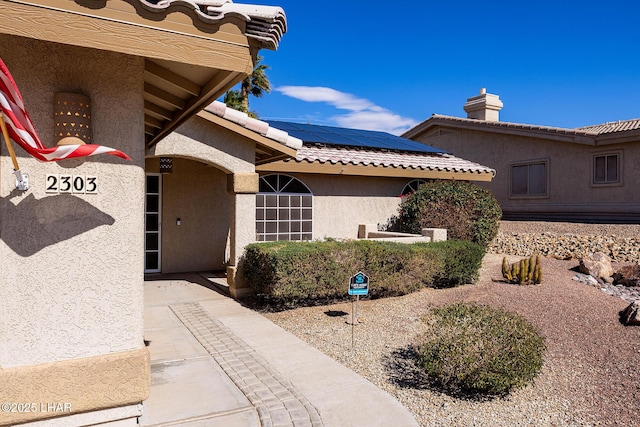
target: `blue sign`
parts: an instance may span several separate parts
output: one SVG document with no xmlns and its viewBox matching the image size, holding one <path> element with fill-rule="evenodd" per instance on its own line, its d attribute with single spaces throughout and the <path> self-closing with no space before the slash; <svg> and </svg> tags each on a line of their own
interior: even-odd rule
<svg viewBox="0 0 640 427">
<path fill-rule="evenodd" d="M 349 295 L 368 295 L 369 279 L 363 272 L 359 272 L 350 278 Z"/>
</svg>

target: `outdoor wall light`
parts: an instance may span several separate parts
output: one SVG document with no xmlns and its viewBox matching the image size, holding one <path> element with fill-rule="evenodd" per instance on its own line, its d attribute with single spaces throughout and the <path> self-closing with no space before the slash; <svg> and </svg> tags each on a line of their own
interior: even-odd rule
<svg viewBox="0 0 640 427">
<path fill-rule="evenodd" d="M 91 116 L 90 105 L 91 101 L 89 97 L 83 94 L 75 93 L 68 93 L 58 92 L 54 96 L 55 141 L 57 145 L 78 145 L 91 143 Z"/>
</svg>

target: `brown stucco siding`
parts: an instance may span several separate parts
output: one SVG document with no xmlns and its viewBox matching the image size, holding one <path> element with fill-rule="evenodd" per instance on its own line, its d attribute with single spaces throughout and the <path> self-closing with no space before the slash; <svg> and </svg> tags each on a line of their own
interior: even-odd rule
<svg viewBox="0 0 640 427">
<path fill-rule="evenodd" d="M 536 213 L 589 214 L 609 215 L 631 214 L 640 212 L 640 194 L 635 189 L 640 181 L 640 143 L 614 144 L 599 146 L 555 140 L 461 129 L 450 130 L 446 129 L 421 135 L 415 140 L 450 151 L 455 155 L 489 166 L 498 172 L 492 182 L 480 184 L 493 191 L 504 212 Z M 526 162 L 533 160 L 548 160 L 548 197 L 520 198 L 510 196 L 510 165 L 517 162 Z M 593 157 L 595 153 L 622 152 L 622 185 L 598 186 L 592 185 Z"/>
<path fill-rule="evenodd" d="M 392 216 L 397 214 L 402 190 L 410 179 L 398 178 L 387 178 L 309 174 L 291 174 L 307 185 L 314 195 L 313 232 L 314 239 L 333 238 L 358 238 L 358 224 L 385 224 Z"/>
<path fill-rule="evenodd" d="M 133 159 L 128 161 L 105 155 L 56 163 L 41 163 L 30 157 L 18 146 L 16 151 L 21 169 L 29 173 L 31 186 L 27 193 L 17 192 L 11 174 L 11 161 L 4 150 L 1 164 L 0 285 L 0 367 L 7 368 L 134 350 L 143 346 L 143 289 L 143 205 L 144 161 L 143 82 L 144 64 L 141 58 L 4 35 L 0 35 L 0 55 L 10 69 L 22 93 L 28 111 L 45 145 L 53 145 L 53 95 L 60 91 L 82 92 L 91 97 L 93 142 L 122 150 Z M 51 194 L 46 192 L 46 174 L 94 175 L 98 180 L 98 194 Z"/>
</svg>

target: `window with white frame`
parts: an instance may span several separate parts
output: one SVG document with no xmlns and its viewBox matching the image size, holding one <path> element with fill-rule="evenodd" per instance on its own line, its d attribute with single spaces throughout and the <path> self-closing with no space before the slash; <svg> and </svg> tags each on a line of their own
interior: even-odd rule
<svg viewBox="0 0 640 427">
<path fill-rule="evenodd" d="M 537 161 L 515 163 L 511 164 L 510 173 L 510 197 L 548 197 L 548 160 L 535 160 Z"/>
<path fill-rule="evenodd" d="M 267 241 L 290 240 L 294 241 L 313 240 L 313 195 L 307 186 L 299 180 L 291 176 L 280 174 L 262 175 L 259 184 L 259 192 L 256 197 L 256 241 Z"/>
<path fill-rule="evenodd" d="M 402 191 L 401 196 L 405 196 L 410 194 L 416 191 L 420 185 L 421 185 L 427 182 L 426 180 L 420 179 L 415 179 L 410 181 L 404 186 L 404 187 Z"/>
<path fill-rule="evenodd" d="M 621 152 L 610 152 L 608 153 L 598 153 L 593 155 L 593 178 L 592 183 L 595 185 L 602 185 L 621 184 Z"/>
<path fill-rule="evenodd" d="M 161 272 L 161 242 L 162 188 L 162 174 L 146 174 L 145 211 L 145 238 L 144 249 L 145 257 L 144 272 L 148 273 Z"/>
</svg>

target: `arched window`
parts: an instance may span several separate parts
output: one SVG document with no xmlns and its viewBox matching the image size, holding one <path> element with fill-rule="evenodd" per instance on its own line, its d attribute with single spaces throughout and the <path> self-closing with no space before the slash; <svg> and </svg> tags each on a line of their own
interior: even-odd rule
<svg viewBox="0 0 640 427">
<path fill-rule="evenodd" d="M 260 177 L 259 186 L 256 202 L 256 241 L 263 241 L 294 240 L 292 241 L 312 240 L 313 236 L 313 195 L 307 186 L 299 180 L 291 176 L 280 174 L 273 174 Z"/>
<path fill-rule="evenodd" d="M 406 184 L 402 191 L 401 196 L 405 196 L 414 192 L 418 189 L 419 186 L 427 182 L 426 180 L 418 179 L 414 179 Z"/>
</svg>

